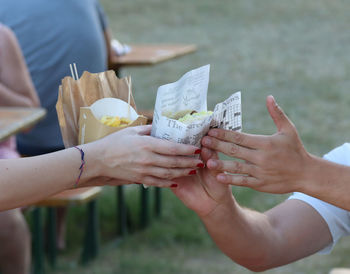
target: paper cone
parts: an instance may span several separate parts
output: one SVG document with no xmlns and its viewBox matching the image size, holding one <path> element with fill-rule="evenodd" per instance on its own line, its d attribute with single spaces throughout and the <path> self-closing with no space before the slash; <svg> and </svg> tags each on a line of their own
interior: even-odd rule
<svg viewBox="0 0 350 274">
<path fill-rule="evenodd" d="M 63 140 L 65 147 L 71 147 L 79 144 L 79 129 L 80 107 L 88 107 L 98 100 L 107 97 L 117 98 L 125 102 L 128 102 L 129 85 L 131 85 L 131 80 L 126 78 L 120 79 L 117 78 L 114 71 L 109 71 L 98 73 L 90 73 L 85 71 L 80 79 L 76 80 L 69 76 L 62 79 L 62 84 L 59 88 L 58 100 L 56 106 L 57 113 Z M 136 112 L 136 106 L 132 95 L 131 93 L 130 104 Z M 127 113 L 126 113 L 121 116 L 127 117 Z"/>
</svg>

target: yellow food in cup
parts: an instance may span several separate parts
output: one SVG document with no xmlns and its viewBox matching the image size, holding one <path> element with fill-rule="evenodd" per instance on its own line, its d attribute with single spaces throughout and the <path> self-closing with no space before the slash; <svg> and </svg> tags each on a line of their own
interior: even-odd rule
<svg viewBox="0 0 350 274">
<path fill-rule="evenodd" d="M 128 125 L 133 121 L 125 117 L 113 116 L 104 115 L 100 120 L 101 122 L 102 123 L 108 126 L 115 127 L 127 126 Z"/>
</svg>

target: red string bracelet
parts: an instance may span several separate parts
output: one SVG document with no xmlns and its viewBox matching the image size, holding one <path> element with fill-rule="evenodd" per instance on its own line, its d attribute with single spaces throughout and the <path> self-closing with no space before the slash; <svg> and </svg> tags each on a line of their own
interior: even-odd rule
<svg viewBox="0 0 350 274">
<path fill-rule="evenodd" d="M 75 148 L 80 151 L 81 155 L 81 166 L 79 168 L 80 172 L 78 177 L 75 183 L 75 186 L 76 188 L 79 182 L 84 169 L 85 164 L 85 160 L 84 158 L 85 154 L 83 150 L 80 148 L 76 146 L 73 148 Z"/>
</svg>

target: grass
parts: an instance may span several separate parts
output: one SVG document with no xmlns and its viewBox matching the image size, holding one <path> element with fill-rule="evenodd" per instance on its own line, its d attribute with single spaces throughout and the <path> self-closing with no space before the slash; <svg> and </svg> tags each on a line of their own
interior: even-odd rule
<svg viewBox="0 0 350 274">
<path fill-rule="evenodd" d="M 265 108 L 265 99 L 268 94 L 273 94 L 279 103 L 294 122 L 307 149 L 318 156 L 347 141 L 345 136 L 349 136 L 350 94 L 350 57 L 349 44 L 350 6 L 346 0 L 304 0 L 279 1 L 273 0 L 257 1 L 251 0 L 219 1 L 203 0 L 199 1 L 177 0 L 133 0 L 123 1 L 101 0 L 109 17 L 111 27 L 116 38 L 126 43 L 195 43 L 200 48 L 196 53 L 152 67 L 124 69 L 123 75 L 132 75 L 135 99 L 139 108 L 148 109 L 154 106 L 157 87 L 176 80 L 187 71 L 205 64 L 211 63 L 211 75 L 208 98 L 210 108 L 230 95 L 233 91 L 242 90 L 244 131 L 252 133 L 273 134 L 275 128 Z M 155 220 L 146 230 L 137 230 L 119 244 L 113 242 L 115 223 L 115 206 L 114 191 L 106 190 L 99 202 L 103 245 L 99 258 L 87 267 L 81 267 L 76 264 L 81 227 L 83 215 L 82 209 L 75 208 L 70 211 L 68 241 L 68 251 L 60 256 L 57 270 L 52 273 L 225 273 L 250 273 L 225 257 L 213 244 L 197 216 L 185 208 L 168 190 L 164 191 L 163 219 Z M 350 239 L 342 239 L 330 256 L 317 255 L 265 273 L 328 273 L 333 266 L 349 266 Z M 286 196 L 265 194 L 246 189 L 234 188 L 233 193 L 243 205 L 259 210 L 265 210 L 284 200 Z M 132 223 L 137 226 L 138 202 L 139 192 L 134 188 L 130 188 L 127 199 L 133 216 Z"/>
</svg>

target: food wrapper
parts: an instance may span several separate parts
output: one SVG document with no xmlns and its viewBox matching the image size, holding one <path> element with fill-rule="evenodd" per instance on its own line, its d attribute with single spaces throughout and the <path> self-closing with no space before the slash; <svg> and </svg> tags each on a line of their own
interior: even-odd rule
<svg viewBox="0 0 350 274">
<path fill-rule="evenodd" d="M 85 71 L 80 79 L 76 80 L 68 76 L 62 79 L 62 83 L 59 88 L 58 100 L 56 106 L 60 128 L 64 144 L 66 148 L 93 141 L 101 138 L 111 133 L 126 128 L 124 127 L 111 127 L 100 122 L 100 118 L 104 115 L 127 117 L 128 113 L 128 105 L 129 87 L 131 91 L 131 82 L 130 78 L 117 79 L 114 71 L 109 71 L 98 73 L 90 73 Z M 136 106 L 132 94 L 130 94 L 130 113 L 131 117 L 134 121 L 126 127 L 146 124 L 147 117 L 137 115 Z"/>
<path fill-rule="evenodd" d="M 207 94 L 209 79 L 210 64 L 188 72 L 184 75 L 176 82 L 161 86 L 158 88 L 153 119 L 151 135 L 155 137 L 168 140 L 179 143 L 195 145 L 200 148 L 200 142 L 203 136 L 205 136 L 211 127 L 221 128 L 229 130 L 235 130 L 240 131 L 242 127 L 241 98 L 241 92 L 236 92 L 223 102 L 216 105 L 212 114 L 190 123 L 184 123 L 175 119 L 169 118 L 169 113 L 178 113 L 190 111 L 203 112 L 207 112 Z"/>
</svg>

